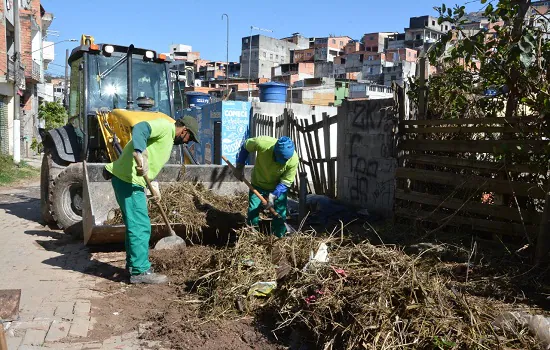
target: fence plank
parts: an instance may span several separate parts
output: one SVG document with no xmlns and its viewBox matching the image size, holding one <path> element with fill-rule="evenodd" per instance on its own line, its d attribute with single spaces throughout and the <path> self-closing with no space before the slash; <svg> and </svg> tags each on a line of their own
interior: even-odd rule
<svg viewBox="0 0 550 350">
<path fill-rule="evenodd" d="M 324 164 L 320 164 L 321 183 L 321 187 L 323 190 L 323 194 L 327 194 L 328 192 L 327 181 Z M 318 158 L 322 158 L 321 147 L 319 140 L 320 140 L 319 133 L 319 129 L 314 130 L 315 136 L 315 145 Z M 312 115 L 312 119 L 313 123 L 317 123 L 315 115 Z"/>
<path fill-rule="evenodd" d="M 313 179 L 313 183 L 316 194 L 322 194 L 320 184 L 320 180 L 316 165 L 314 164 L 313 160 L 316 159 L 315 150 L 313 146 L 313 142 L 310 133 L 304 133 L 304 137 L 308 158 L 311 163 L 311 171 Z M 305 129 L 308 124 L 308 120 L 301 120 L 302 125 Z"/>
<path fill-rule="evenodd" d="M 404 134 L 421 134 L 444 133 L 514 133 L 533 132 L 539 130 L 533 126 L 507 127 L 499 127 L 481 126 L 479 127 L 428 127 L 408 128 L 404 128 Z"/>
<path fill-rule="evenodd" d="M 404 150 L 427 151 L 456 152 L 468 152 L 491 153 L 501 149 L 519 150 L 519 148 L 525 148 L 538 149 L 548 144 L 548 141 L 530 140 L 404 140 L 401 144 L 401 148 Z"/>
<path fill-rule="evenodd" d="M 308 132 L 316 130 L 324 126 L 324 121 L 320 121 L 316 123 L 314 123 L 309 125 L 305 131 Z M 337 123 L 337 115 L 335 115 L 328 118 L 329 120 L 329 125 L 331 125 Z"/>
<path fill-rule="evenodd" d="M 419 221 L 433 222 L 444 226 L 451 225 L 453 226 L 468 225 L 475 229 L 498 234 L 505 234 L 518 237 L 525 237 L 526 230 L 529 235 L 533 235 L 536 231 L 538 227 L 537 225 L 525 225 L 506 222 L 473 218 L 456 215 L 452 216 L 452 213 L 447 213 L 424 211 L 415 211 L 405 208 L 396 208 L 396 215 L 407 218 L 421 220 Z"/>
<path fill-rule="evenodd" d="M 527 196 L 540 199 L 544 197 L 545 193 L 538 185 L 524 182 L 510 182 L 506 180 L 499 180 L 487 178 L 479 176 L 467 176 L 444 172 L 407 168 L 398 168 L 396 171 L 396 177 L 401 178 L 422 181 L 422 182 L 433 183 L 452 186 L 459 188 L 477 189 L 485 191 L 493 191 L 502 194 L 515 194 L 519 196 Z"/>
<path fill-rule="evenodd" d="M 289 136 L 294 142 L 297 154 L 299 158 L 298 170 L 295 176 L 294 186 L 296 186 L 297 191 L 300 187 L 300 178 L 299 173 L 303 172 L 305 167 L 303 162 L 301 160 L 302 156 L 302 152 L 299 144 L 298 135 L 297 131 L 295 127 L 294 118 L 292 111 L 286 112 L 289 114 L 288 119 Z"/>
<path fill-rule="evenodd" d="M 456 198 L 445 198 L 441 196 L 411 191 L 407 192 L 401 189 L 396 189 L 396 199 L 406 200 L 417 203 L 457 210 L 459 209 L 466 212 L 489 216 L 521 222 L 523 217 L 524 223 L 539 224 L 540 222 L 541 216 L 539 212 L 522 210 L 521 215 L 516 208 L 485 204 L 479 202 L 471 201 L 465 204 L 465 200 L 461 200 Z"/>
<path fill-rule="evenodd" d="M 332 162 L 330 162 L 331 157 L 330 142 L 330 125 L 328 119 L 328 115 L 326 112 L 322 114 L 323 116 L 323 130 L 325 154 L 324 159 L 328 160 L 327 166 L 327 170 L 328 174 L 327 178 L 328 184 L 327 189 L 328 187 L 328 195 L 333 198 L 335 197 L 335 170 L 333 166 Z M 324 167 L 323 163 L 320 165 Z"/>
<path fill-rule="evenodd" d="M 404 120 L 403 123 L 405 125 L 433 125 L 431 126 L 440 125 L 475 125 L 510 124 L 527 123 L 536 121 L 536 118 L 528 117 L 524 117 L 520 118 L 464 118 L 452 119 L 410 120 Z"/>
<path fill-rule="evenodd" d="M 473 160 L 458 158 L 440 156 L 426 155 L 422 154 L 418 155 L 409 154 L 402 157 L 402 159 L 414 164 L 423 164 L 449 167 L 458 169 L 462 169 L 466 168 L 483 170 L 498 171 L 525 172 L 525 173 L 536 172 L 540 170 L 536 166 L 532 166 L 520 164 L 506 164 L 506 166 L 501 162 L 497 162 Z"/>
</svg>

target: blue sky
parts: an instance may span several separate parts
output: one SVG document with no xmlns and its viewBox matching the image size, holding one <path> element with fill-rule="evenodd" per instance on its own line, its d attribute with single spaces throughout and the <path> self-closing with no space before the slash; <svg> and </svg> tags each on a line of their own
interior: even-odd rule
<svg viewBox="0 0 550 350">
<path fill-rule="evenodd" d="M 255 1 L 183 0 L 146 1 L 142 0 L 42 0 L 43 7 L 56 16 L 49 30 L 59 31 L 59 37 L 51 36 L 47 39 L 54 42 L 72 38 L 79 39 L 81 34 L 92 34 L 98 43 L 130 44 L 167 53 L 169 44 L 176 43 L 192 45 L 194 51 L 199 51 L 204 59 L 225 61 L 226 51 L 226 21 L 222 19 L 222 13 L 228 13 L 230 21 L 229 59 L 239 61 L 241 37 L 250 35 L 250 25 L 273 30 L 273 33 L 261 33 L 275 37 L 284 37 L 298 31 L 307 37 L 335 35 L 347 35 L 359 40 L 364 33 L 383 31 L 401 31 L 408 26 L 409 17 L 431 14 L 436 15 L 432 7 L 441 5 L 441 0 L 363 0 L 331 1 L 323 0 L 315 2 L 300 0 Z M 56 43 L 56 58 L 49 68 L 49 73 L 62 74 L 66 48 L 72 49 L 77 43 Z M 478 2 L 468 6 L 468 10 L 477 10 L 482 7 Z M 450 0 L 446 5 L 454 5 L 458 0 Z"/>
</svg>

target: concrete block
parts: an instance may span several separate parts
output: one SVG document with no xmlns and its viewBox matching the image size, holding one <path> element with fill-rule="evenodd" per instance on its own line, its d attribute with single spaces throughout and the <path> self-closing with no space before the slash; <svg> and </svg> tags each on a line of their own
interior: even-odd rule
<svg viewBox="0 0 550 350">
<path fill-rule="evenodd" d="M 90 317 L 88 316 L 78 316 L 76 317 L 75 317 L 72 323 L 69 333 L 70 336 L 75 337 L 87 337 L 89 327 L 90 323 Z"/>
<path fill-rule="evenodd" d="M 58 307 L 54 304 L 42 304 L 38 311 L 35 313 L 34 318 L 44 318 L 53 317 L 56 309 Z"/>
<path fill-rule="evenodd" d="M 25 331 L 30 329 L 47 331 L 49 328 L 52 321 L 51 319 L 40 319 L 36 321 L 25 321 L 21 322 L 19 321 L 13 322 L 10 328 L 16 331 Z"/>
<path fill-rule="evenodd" d="M 20 345 L 18 349 L 19 350 L 42 350 L 45 349 L 41 346 L 22 345 L 21 345 Z"/>
<path fill-rule="evenodd" d="M 8 350 L 14 350 L 18 349 L 22 342 L 23 337 L 7 337 L 7 342 Z"/>
<path fill-rule="evenodd" d="M 53 321 L 47 334 L 45 340 L 47 342 L 56 342 L 66 338 L 69 332 L 71 325 L 69 322 L 64 321 L 58 322 L 60 321 Z"/>
<path fill-rule="evenodd" d="M 58 304 L 57 302 L 57 307 L 54 314 L 56 316 L 72 315 L 74 310 L 74 302 L 59 302 Z"/>
<path fill-rule="evenodd" d="M 37 346 L 41 346 L 44 342 L 46 335 L 47 332 L 43 330 L 29 329 L 25 332 L 25 335 L 23 339 L 22 345 Z"/>
<path fill-rule="evenodd" d="M 77 300 L 74 307 L 74 314 L 79 315 L 86 315 L 90 313 L 91 307 L 91 302 L 86 300 Z"/>
</svg>

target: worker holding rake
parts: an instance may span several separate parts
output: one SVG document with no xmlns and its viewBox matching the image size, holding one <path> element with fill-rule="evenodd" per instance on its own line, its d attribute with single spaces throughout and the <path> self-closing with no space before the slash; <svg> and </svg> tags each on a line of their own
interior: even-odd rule
<svg viewBox="0 0 550 350">
<path fill-rule="evenodd" d="M 158 284 L 167 282 L 167 277 L 153 271 L 149 259 L 149 242 L 151 234 L 151 224 L 148 212 L 146 196 L 146 184 L 145 175 L 152 180 L 157 176 L 169 159 L 174 145 L 180 145 L 190 141 L 199 142 L 198 123 L 194 118 L 188 116 L 173 122 L 162 118 L 141 122 L 135 125 L 132 130 L 132 139 L 124 148 L 117 160 L 105 166 L 104 175 L 105 179 L 111 179 L 116 199 L 120 207 L 124 223 L 126 227 L 125 245 L 126 251 L 126 267 L 130 274 L 130 283 Z M 151 186 L 151 200 L 160 200 L 160 192 L 156 186 Z"/>
<path fill-rule="evenodd" d="M 256 161 L 252 173 L 251 184 L 267 201 L 266 209 L 273 207 L 279 215 L 272 220 L 272 233 L 279 237 L 283 237 L 287 232 L 285 222 L 287 214 L 287 190 L 294 183 L 299 161 L 293 141 L 288 137 L 274 138 L 266 135 L 247 139 L 243 144 L 237 157 L 236 164 L 235 176 L 242 181 L 244 177 L 244 169 L 247 158 L 251 152 L 256 152 Z M 261 200 L 251 190 L 249 196 L 247 223 L 255 227 L 259 227 L 259 219 Z"/>
</svg>

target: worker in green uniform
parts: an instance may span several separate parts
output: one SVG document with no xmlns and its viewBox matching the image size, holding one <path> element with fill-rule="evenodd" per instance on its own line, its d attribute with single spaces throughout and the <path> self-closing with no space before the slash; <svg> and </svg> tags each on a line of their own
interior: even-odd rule
<svg viewBox="0 0 550 350">
<path fill-rule="evenodd" d="M 167 277 L 153 271 L 149 259 L 149 242 L 151 234 L 151 224 L 147 209 L 145 173 L 151 180 L 155 178 L 169 159 L 174 145 L 184 144 L 190 141 L 199 142 L 198 123 L 194 118 L 188 116 L 178 120 L 174 123 L 163 118 L 137 123 L 132 130 L 132 139 L 125 147 L 117 160 L 105 166 L 104 175 L 106 179 L 111 179 L 116 199 L 120 207 L 126 229 L 125 243 L 126 251 L 126 267 L 130 274 L 130 283 L 135 284 L 139 283 L 156 284 L 167 282 Z M 151 200 L 160 200 L 160 191 L 153 186 Z M 137 166 L 135 156 L 140 160 L 141 166 Z"/>
<path fill-rule="evenodd" d="M 241 180 L 244 178 L 244 169 L 247 158 L 251 152 L 256 152 L 256 161 L 253 169 L 251 183 L 268 202 L 266 209 L 273 207 L 280 216 L 280 218 L 274 218 L 272 222 L 272 233 L 279 237 L 283 237 L 287 231 L 285 223 L 287 212 L 287 194 L 288 188 L 294 183 L 299 161 L 293 141 L 288 137 L 282 137 L 278 139 L 268 136 L 259 136 L 261 137 L 250 138 L 245 141 L 237 157 L 236 164 L 235 176 Z M 248 224 L 257 227 L 259 224 L 259 217 L 261 202 L 257 196 L 250 192 L 249 196 L 248 215 L 247 220 Z"/>
</svg>

